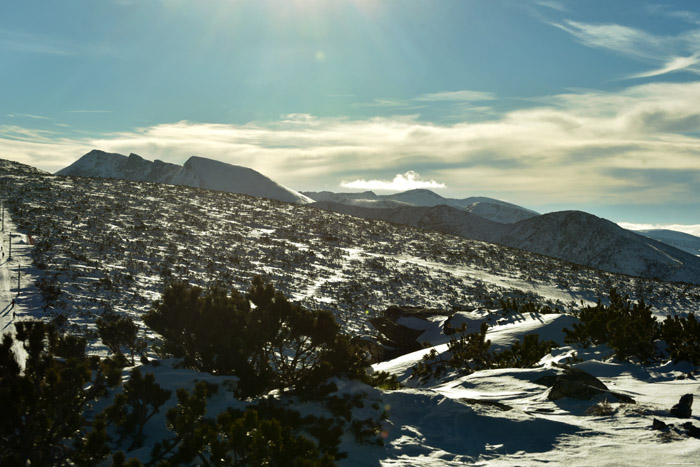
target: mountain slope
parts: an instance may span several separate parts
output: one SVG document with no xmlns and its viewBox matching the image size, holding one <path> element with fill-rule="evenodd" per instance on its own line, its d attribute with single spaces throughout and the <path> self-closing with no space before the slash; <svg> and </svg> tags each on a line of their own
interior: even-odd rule
<svg viewBox="0 0 700 467">
<path fill-rule="evenodd" d="M 382 220 L 393 223 L 412 226 L 443 233 L 456 235 L 475 240 L 490 241 L 498 237 L 504 225 L 464 211 L 457 208 L 444 205 L 434 206 L 414 206 L 408 205 L 389 208 L 371 208 L 363 206 L 352 205 L 327 201 L 319 201 L 310 206 L 326 210 L 368 219 Z"/>
<path fill-rule="evenodd" d="M 700 259 L 673 247 L 624 229 L 609 221 L 584 212 L 576 211 L 563 211 L 547 214 L 522 221 L 507 227 L 497 241 L 502 244 L 609 271 L 644 277 L 655 277 L 669 281 L 700 283 Z"/>
<path fill-rule="evenodd" d="M 495 222 L 458 208 L 443 205 L 430 207 L 404 206 L 389 208 L 375 208 L 324 201 L 311 204 L 315 207 L 369 219 L 380 219 L 386 221 L 508 246 L 611 272 L 678 282 L 700 283 L 700 258 L 668 245 L 624 229 L 609 221 L 580 211 L 563 211 L 542 215 L 511 224 Z"/>
<path fill-rule="evenodd" d="M 700 237 L 676 231 L 663 229 L 656 229 L 650 230 L 635 231 L 640 234 L 658 241 L 675 247 L 686 252 L 696 256 L 700 256 Z"/>
<path fill-rule="evenodd" d="M 108 178 L 165 183 L 237 193 L 303 204 L 313 201 L 295 191 L 280 185 L 256 171 L 249 168 L 238 166 L 196 156 L 192 157 L 182 166 L 157 160 L 152 162 L 132 153 L 128 157 L 115 153 L 108 153 L 98 150 L 92 150 L 71 165 L 57 172 L 56 175 Z"/>
<path fill-rule="evenodd" d="M 503 201 L 485 197 L 472 197 L 461 199 L 445 198 L 427 189 L 415 189 L 389 195 L 378 195 L 370 191 L 359 193 L 305 192 L 303 193 L 316 201 L 328 201 L 355 206 L 360 206 L 370 208 L 389 208 L 405 206 L 432 207 L 442 205 L 458 208 L 492 221 L 503 223 L 512 223 L 539 215 L 537 212 Z"/>
</svg>

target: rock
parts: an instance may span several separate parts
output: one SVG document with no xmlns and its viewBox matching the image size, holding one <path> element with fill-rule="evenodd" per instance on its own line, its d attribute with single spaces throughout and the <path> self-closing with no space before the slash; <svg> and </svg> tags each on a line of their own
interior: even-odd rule
<svg viewBox="0 0 700 467">
<path fill-rule="evenodd" d="M 497 401 L 469 398 L 460 398 L 459 400 L 469 404 L 476 404 L 496 407 L 497 408 L 503 411 L 508 411 L 513 409 L 513 407 L 503 403 Z"/>
<path fill-rule="evenodd" d="M 632 398 L 623 394 L 610 391 L 604 383 L 597 378 L 582 370 L 568 366 L 562 365 L 558 366 L 564 369 L 564 373 L 553 376 L 546 376 L 534 382 L 551 386 L 548 396 L 548 400 L 557 400 L 567 397 L 583 400 L 589 400 L 600 395 L 611 396 L 622 402 L 635 403 Z"/>
<path fill-rule="evenodd" d="M 570 367 L 567 367 L 563 374 L 556 375 L 552 384 L 550 392 L 548 396 L 549 400 L 557 400 L 566 397 L 570 397 L 583 400 L 588 400 L 600 394 L 608 392 L 608 388 L 597 378 L 582 370 Z"/>
<path fill-rule="evenodd" d="M 670 411 L 671 415 L 680 418 L 690 418 L 692 414 L 691 408 L 693 401 L 693 394 L 685 394 L 680 398 L 679 402 L 672 407 Z"/>
<path fill-rule="evenodd" d="M 700 428 L 695 426 L 695 425 L 690 422 L 685 422 L 682 426 L 686 431 L 689 436 L 696 438 L 700 438 Z"/>
<path fill-rule="evenodd" d="M 413 329 L 397 323 L 401 317 L 410 317 L 422 319 L 432 316 L 448 314 L 437 310 L 416 307 L 398 306 L 390 306 L 384 311 L 383 316 L 371 319 L 370 321 L 375 328 L 379 332 L 378 339 L 383 346 L 383 350 L 377 354 L 373 354 L 374 361 L 382 361 L 389 360 L 408 353 L 421 349 L 422 346 L 418 339 L 424 332 L 423 330 Z"/>
<path fill-rule="evenodd" d="M 660 431 L 668 432 L 670 429 L 669 425 L 655 418 L 656 419 L 653 419 L 652 429 Z"/>
</svg>

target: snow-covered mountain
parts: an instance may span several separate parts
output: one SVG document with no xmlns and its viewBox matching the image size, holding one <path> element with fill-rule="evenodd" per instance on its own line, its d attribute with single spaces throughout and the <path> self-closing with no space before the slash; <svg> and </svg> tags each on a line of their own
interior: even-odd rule
<svg viewBox="0 0 700 467">
<path fill-rule="evenodd" d="M 638 276 L 659 278 L 663 280 L 696 283 L 700 283 L 700 258 L 666 244 L 624 229 L 612 222 L 581 211 L 562 211 L 546 214 L 519 222 L 508 227 L 500 237 L 494 240 L 502 244 L 609 271 Z"/>
<path fill-rule="evenodd" d="M 675 247 L 686 252 L 696 256 L 700 256 L 700 237 L 685 233 L 672 230 L 662 229 L 656 229 L 652 230 L 647 230 L 635 231 L 640 234 L 658 241 Z"/>
<path fill-rule="evenodd" d="M 155 448 L 173 440 L 169 412 L 177 403 L 176 390 L 184 389 L 193 394 L 196 381 L 205 381 L 213 390 L 206 396 L 206 414 L 189 425 L 209 430 L 227 409 L 272 408 L 289 415 L 281 424 L 309 415 L 338 423 L 322 433 L 342 430 L 339 466 L 375 465 L 456 467 L 466 465 L 637 465 L 692 462 L 700 457 L 698 414 L 681 420 L 670 408 L 686 394 L 697 393 L 698 366 L 687 361 L 675 362 L 665 356 L 648 364 L 620 359 L 608 344 L 589 346 L 566 342 L 563 330 L 579 322 L 576 311 L 605 297 L 610 288 L 651 305 L 655 317 L 684 316 L 698 311 L 700 286 L 614 274 L 503 246 L 329 212 L 302 205 L 188 187 L 99 178 L 72 179 L 50 175 L 19 164 L 0 160 L 0 187 L 6 211 L 0 250 L 12 244 L 12 259 L 0 261 L 0 302 L 6 306 L 0 320 L 4 333 L 14 333 L 15 324 L 34 318 L 60 326 L 61 331 L 86 337 L 89 356 L 106 357 L 112 353 L 99 338 L 95 320 L 106 315 L 130 316 L 151 344 L 159 338 L 141 321 L 168 281 L 187 281 L 194 285 L 221 284 L 243 293 L 254 275 L 262 275 L 280 291 L 305 308 L 333 311 L 344 334 L 384 347 L 385 337 L 410 336 L 419 350 L 377 360 L 371 370 L 390 372 L 402 386 L 396 389 L 372 387 L 356 380 L 335 378 L 333 398 L 319 402 L 284 390 L 257 398 L 238 399 L 234 375 L 216 375 L 184 367 L 180 359 L 164 359 L 151 350 L 137 370 L 171 393 L 166 403 L 143 425 L 143 447 L 134 448 L 130 439 L 121 440 L 113 423 L 108 424 L 108 449 L 149 464 Z M 449 371 L 424 380 L 416 374 L 432 352 L 437 360 L 449 361 L 456 329 L 465 324 L 469 333 L 485 326 L 488 351 L 501 352 L 534 336 L 560 345 L 526 367 L 499 366 L 471 371 Z M 554 213 L 549 229 L 565 229 L 571 239 L 583 235 L 578 228 L 594 232 L 600 242 L 616 231 L 582 213 Z M 431 225 L 456 213 L 474 221 L 495 224 L 450 206 L 406 207 L 395 211 L 395 223 L 420 211 Z M 94 427 L 95 416 L 126 389 L 122 383 L 88 406 L 85 426 L 65 439 L 64 447 Z M 582 397 L 594 381 L 607 389 Z M 124 384 L 136 376 L 127 367 L 121 376 Z M 585 382 L 564 377 L 585 372 Z M 523 230 L 532 225 L 525 221 L 510 228 Z M 21 265 L 21 293 L 15 288 Z M 214 461 L 207 450 L 200 459 Z M 235 338 L 238 330 L 221 329 Z M 273 416 L 260 411 L 261 421 Z M 51 405 L 42 397 L 41 407 Z"/>
<path fill-rule="evenodd" d="M 364 218 L 382 220 L 398 224 L 408 225 L 438 232 L 456 235 L 475 240 L 490 241 L 499 237 L 504 225 L 470 213 L 460 209 L 442 204 L 437 206 L 416 206 L 408 205 L 380 208 L 372 208 L 359 205 L 353 205 L 327 201 L 320 201 L 310 205 L 318 208 Z"/>
<path fill-rule="evenodd" d="M 369 208 L 389 208 L 407 206 L 432 207 L 442 205 L 458 208 L 492 221 L 503 223 L 512 223 L 539 215 L 537 212 L 503 201 L 486 197 L 471 197 L 463 199 L 446 198 L 426 189 L 416 189 L 389 195 L 378 195 L 371 191 L 359 193 L 335 193 L 326 191 L 320 192 L 303 192 L 315 201 L 328 201 L 336 203 Z"/>
<path fill-rule="evenodd" d="M 117 153 L 109 153 L 99 150 L 92 150 L 71 165 L 57 172 L 57 175 L 125 179 L 132 181 L 146 181 L 188 186 L 249 195 L 303 204 L 314 202 L 311 199 L 293 190 L 278 184 L 267 177 L 249 168 L 229 164 L 201 157 L 193 156 L 182 166 L 157 160 L 152 162 L 132 153 L 128 157 Z"/>
<path fill-rule="evenodd" d="M 496 222 L 459 208 L 443 205 L 430 207 L 405 205 L 396 207 L 374 208 L 328 201 L 321 201 L 311 205 L 319 208 L 369 219 L 380 219 L 386 221 L 508 246 L 607 271 L 631 275 L 679 282 L 700 283 L 700 258 L 669 245 L 624 229 L 609 221 L 581 211 L 564 211 L 541 215 L 513 223 Z"/>
</svg>

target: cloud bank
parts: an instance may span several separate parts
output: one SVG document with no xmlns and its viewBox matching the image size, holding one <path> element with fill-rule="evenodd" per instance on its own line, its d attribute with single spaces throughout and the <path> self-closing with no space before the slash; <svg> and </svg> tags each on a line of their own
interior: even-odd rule
<svg viewBox="0 0 700 467">
<path fill-rule="evenodd" d="M 445 188 L 445 184 L 432 180 L 420 180 L 420 175 L 413 171 L 408 171 L 403 174 L 398 174 L 391 180 L 366 180 L 360 179 L 352 181 L 341 181 L 340 186 L 344 188 L 367 190 L 388 191 L 405 191 L 415 189 L 438 189 Z"/>
<path fill-rule="evenodd" d="M 661 229 L 677 231 L 700 237 L 700 224 L 694 225 L 666 224 L 639 224 L 635 223 L 619 222 L 618 225 L 623 228 L 636 231 L 641 230 L 654 230 Z"/>
</svg>

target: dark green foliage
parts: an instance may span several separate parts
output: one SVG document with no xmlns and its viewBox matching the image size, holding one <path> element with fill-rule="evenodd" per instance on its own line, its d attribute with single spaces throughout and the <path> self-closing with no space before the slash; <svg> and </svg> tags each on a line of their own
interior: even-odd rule
<svg viewBox="0 0 700 467">
<path fill-rule="evenodd" d="M 84 415 L 88 402 L 105 393 L 106 382 L 99 365 L 99 359 L 85 357 L 85 339 L 59 335 L 52 325 L 33 321 L 24 321 L 16 324 L 16 337 L 28 354 L 23 373 L 11 349 L 14 340 L 6 333 L 0 346 L 0 449 L 0 465 L 25 465 L 28 461 L 33 465 L 57 465 L 71 462 L 81 465 L 93 465 L 108 454 L 104 444 L 107 438 L 104 421 L 98 417 L 94 422 L 92 430 L 87 433 Z"/>
<path fill-rule="evenodd" d="M 244 412 L 230 409 L 220 414 L 216 420 L 205 418 L 207 399 L 213 388 L 204 382 L 199 382 L 191 393 L 183 389 L 177 390 L 178 405 L 167 413 L 168 428 L 174 433 L 173 438 L 155 445 L 149 465 L 169 466 L 197 464 L 219 466 L 257 466 L 261 465 L 294 466 L 331 466 L 345 455 L 338 451 L 343 425 L 328 419 L 309 416 L 302 418 L 298 412 L 279 407 L 273 402 L 262 401 L 255 407 L 248 408 Z M 318 440 L 318 444 L 302 433 L 307 432 Z M 120 456 L 118 460 L 124 465 L 124 457 Z"/>
<path fill-rule="evenodd" d="M 46 311 L 50 307 L 55 305 L 59 300 L 62 294 L 62 292 L 58 284 L 58 280 L 57 275 L 54 275 L 49 278 L 47 277 L 43 277 L 36 281 L 36 285 L 42 294 L 44 301 L 43 311 Z"/>
<path fill-rule="evenodd" d="M 643 300 L 633 304 L 627 296 L 620 296 L 614 288 L 610 291 L 610 306 L 604 306 L 599 299 L 595 307 L 588 306 L 581 310 L 578 317 L 581 323 L 575 323 L 572 330 L 564 329 L 566 343 L 576 343 L 586 346 L 590 345 L 607 344 L 615 351 L 617 357 L 624 360 L 634 356 L 647 363 L 655 357 L 655 348 L 654 341 L 660 337 L 660 329 L 656 319 L 651 312 L 651 307 L 646 305 Z"/>
<path fill-rule="evenodd" d="M 371 374 L 366 382 L 372 386 L 384 390 L 395 390 L 400 388 L 401 386 L 396 376 L 387 372 L 383 371 L 379 371 Z"/>
<path fill-rule="evenodd" d="M 162 297 L 144 317 L 144 322 L 163 337 L 162 352 L 183 358 L 187 366 L 215 374 L 231 374 L 239 377 L 239 394 L 246 397 L 260 394 L 274 388 L 303 390 L 308 394 L 323 387 L 323 381 L 330 377 L 343 374 L 353 377 L 362 377 L 367 363 L 363 356 L 350 339 L 340 334 L 340 329 L 331 313 L 324 311 L 311 311 L 291 303 L 279 292 L 256 276 L 248 292 L 244 295 L 234 290 L 227 294 L 222 288 L 214 288 L 207 291 L 184 283 L 173 283 L 166 288 Z"/>
<path fill-rule="evenodd" d="M 134 365 L 134 356 L 135 352 L 144 350 L 145 345 L 142 341 L 138 339 L 138 328 L 131 318 L 127 316 L 119 316 L 115 314 L 108 314 L 97 319 L 96 323 L 99 336 L 102 341 L 110 350 L 114 354 L 118 356 L 123 356 L 122 349 L 124 346 L 131 352 L 131 364 Z"/>
<path fill-rule="evenodd" d="M 556 313 L 557 311 L 546 305 L 541 305 L 530 301 L 523 303 L 517 300 L 508 297 L 504 299 L 500 299 L 500 304 L 501 308 L 506 314 L 510 312 L 523 314 L 532 313 L 547 314 Z"/>
<path fill-rule="evenodd" d="M 486 340 L 486 335 L 488 327 L 487 323 L 482 323 L 480 329 L 480 333 L 471 333 L 461 332 L 458 336 L 451 339 L 448 345 L 448 349 L 451 354 L 449 365 L 453 368 L 462 370 L 463 372 L 470 373 L 477 370 L 491 368 L 493 363 L 493 356 L 489 351 L 491 342 Z"/>
<path fill-rule="evenodd" d="M 129 381 L 124 385 L 123 392 L 116 395 L 113 405 L 107 408 L 105 412 L 109 421 L 115 424 L 120 435 L 119 444 L 127 437 L 131 438 L 132 442 L 128 450 L 132 450 L 141 447 L 145 438 L 144 433 L 145 424 L 158 412 L 160 407 L 170 398 L 171 391 L 162 389 L 155 381 L 154 375 L 149 373 L 142 377 L 140 370 L 137 368 L 132 371 Z"/>
<path fill-rule="evenodd" d="M 381 423 L 371 418 L 366 419 L 358 420 L 353 420 L 351 424 L 351 431 L 355 437 L 355 441 L 361 444 L 374 444 L 379 446 L 383 446 L 384 442 L 380 435 L 382 431 Z"/>
<path fill-rule="evenodd" d="M 257 409 L 249 408 L 243 413 L 232 411 L 223 413 L 217 420 L 222 435 L 212 450 L 213 456 L 218 461 L 213 465 L 254 466 L 264 465 L 315 466 L 334 466 L 336 458 L 333 452 L 322 452 L 317 444 L 307 437 L 296 432 L 314 421 L 310 418 L 300 419 L 296 413 L 296 423 L 282 422 L 277 418 L 261 417 Z M 336 442 L 340 443 L 338 435 Z"/>
<path fill-rule="evenodd" d="M 213 421 L 204 417 L 206 412 L 207 398 L 216 389 L 205 382 L 198 382 L 191 394 L 181 387 L 177 392 L 178 405 L 167 412 L 166 416 L 168 429 L 174 433 L 173 437 L 161 443 L 156 443 L 151 454 L 152 460 L 149 465 L 157 462 L 161 465 L 184 465 L 191 464 L 197 457 L 207 465 L 204 453 L 208 445 L 217 438 L 219 430 Z"/>
<path fill-rule="evenodd" d="M 539 336 L 535 334 L 524 335 L 522 343 L 518 342 L 514 343 L 509 349 L 495 355 L 495 359 L 497 366 L 501 367 L 518 368 L 525 368 L 534 366 L 546 355 L 554 348 L 558 346 L 552 341 L 539 341 Z"/>
<path fill-rule="evenodd" d="M 534 366 L 557 345 L 551 341 L 544 341 L 540 342 L 537 333 L 524 336 L 523 341 L 514 343 L 509 349 L 494 354 L 489 349 L 491 343 L 485 338 L 489 326 L 482 322 L 479 333 L 468 333 L 465 324 L 456 331 L 448 345 L 449 359 L 443 360 L 434 349 L 423 357 L 422 361 L 413 367 L 412 377 L 425 381 L 432 377 L 440 377 L 449 369 L 455 370 L 463 374 L 469 374 L 475 371 L 492 368 L 505 367 L 524 368 Z"/>
<path fill-rule="evenodd" d="M 666 341 L 668 350 L 671 358 L 676 362 L 683 360 L 689 361 L 694 365 L 700 365 L 700 323 L 693 313 L 686 317 L 672 316 L 667 318 L 661 325 L 661 334 L 664 341 Z"/>
<path fill-rule="evenodd" d="M 448 344 L 449 360 L 442 360 L 434 349 L 423 357 L 422 361 L 413 367 L 412 377 L 419 378 L 422 382 L 432 377 L 439 377 L 449 368 L 464 374 L 469 374 L 475 371 L 493 367 L 494 358 L 489 349 L 491 342 L 485 339 L 488 327 L 487 323 L 482 323 L 479 333 L 467 333 L 466 324 L 455 331 Z"/>
</svg>

